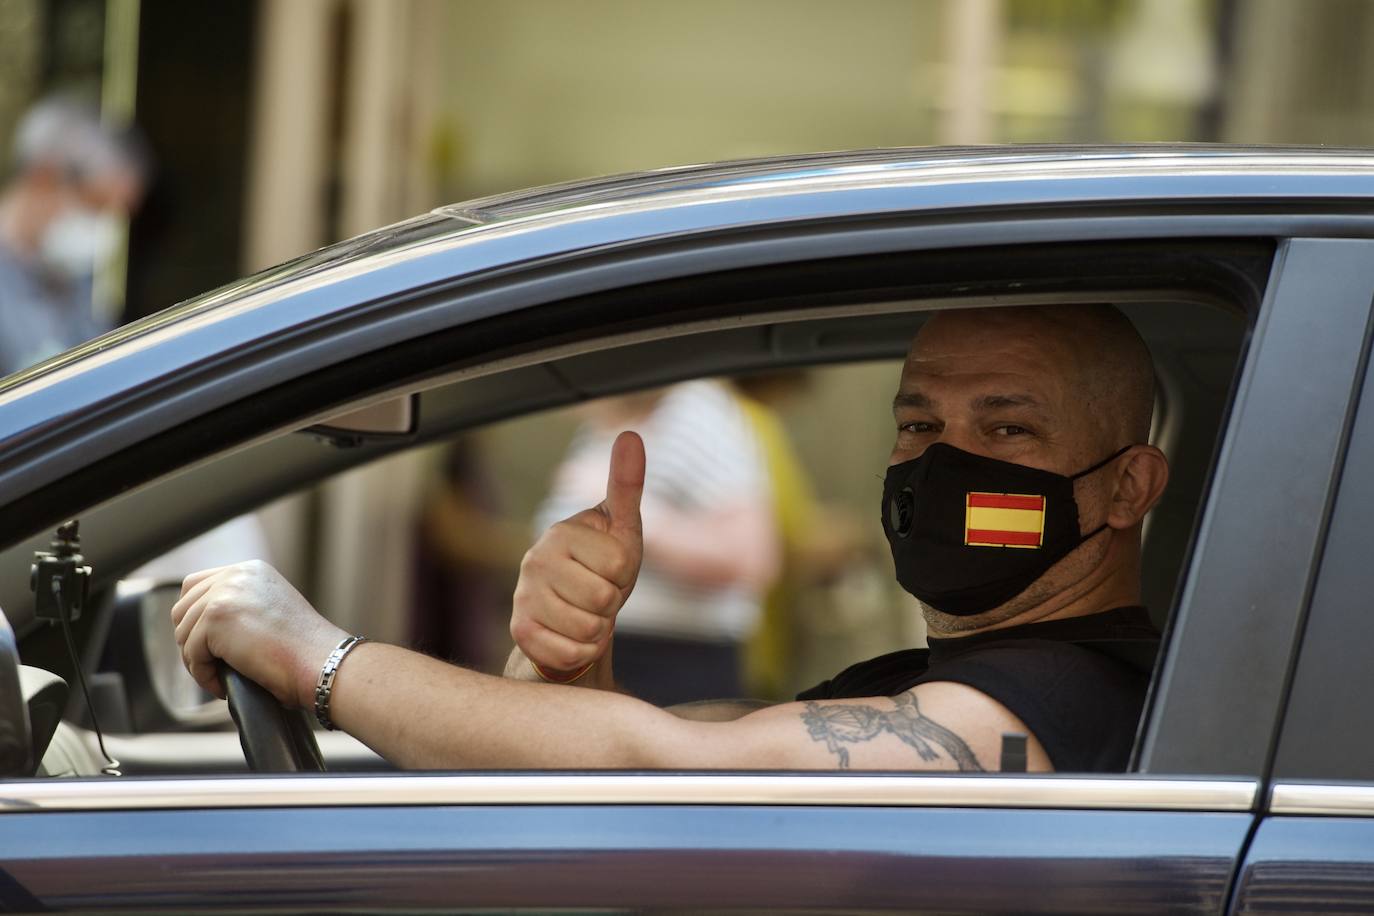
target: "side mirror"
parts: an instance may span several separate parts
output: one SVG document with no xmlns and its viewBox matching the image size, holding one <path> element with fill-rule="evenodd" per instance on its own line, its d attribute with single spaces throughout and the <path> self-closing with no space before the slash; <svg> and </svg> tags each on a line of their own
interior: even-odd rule
<svg viewBox="0 0 1374 916">
<path fill-rule="evenodd" d="M 32 735 L 26 699 L 20 680 L 20 663 L 16 639 L 4 613 L 0 609 L 0 776 L 30 776 L 34 770 Z"/>
<path fill-rule="evenodd" d="M 180 582 L 147 580 L 124 580 L 117 585 L 100 678 L 113 678 L 114 687 L 105 703 L 118 709 L 100 707 L 101 722 L 118 722 L 122 725 L 109 730 L 142 733 L 213 729 L 225 726 L 231 721 L 226 704 L 202 691 L 183 667 L 170 619 L 170 610 L 180 594 Z"/>
</svg>

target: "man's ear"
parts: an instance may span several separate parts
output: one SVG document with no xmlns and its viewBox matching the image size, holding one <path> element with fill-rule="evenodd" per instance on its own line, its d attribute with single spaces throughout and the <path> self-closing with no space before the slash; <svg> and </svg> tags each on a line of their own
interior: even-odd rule
<svg viewBox="0 0 1374 916">
<path fill-rule="evenodd" d="M 1147 513 L 1160 499 L 1167 484 L 1169 474 L 1168 461 L 1162 451 L 1151 445 L 1134 445 L 1119 463 L 1114 489 L 1111 495 L 1107 523 L 1113 529 L 1127 529 L 1139 524 Z"/>
</svg>

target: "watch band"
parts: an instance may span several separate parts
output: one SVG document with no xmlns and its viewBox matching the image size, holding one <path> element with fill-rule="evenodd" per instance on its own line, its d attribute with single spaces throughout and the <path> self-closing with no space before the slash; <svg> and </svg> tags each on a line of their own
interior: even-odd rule
<svg viewBox="0 0 1374 916">
<path fill-rule="evenodd" d="M 366 637 L 354 635 L 343 639 L 334 649 L 323 664 L 316 683 L 314 698 L 314 709 L 317 720 L 327 730 L 337 730 L 330 718 L 329 709 L 333 685 L 338 669 L 346 655 L 359 644 L 366 641 Z"/>
</svg>

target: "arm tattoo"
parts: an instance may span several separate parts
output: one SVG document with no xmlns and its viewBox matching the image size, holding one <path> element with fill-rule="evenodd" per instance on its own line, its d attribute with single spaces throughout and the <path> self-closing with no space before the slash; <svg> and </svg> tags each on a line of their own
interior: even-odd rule
<svg viewBox="0 0 1374 916">
<path fill-rule="evenodd" d="M 936 744 L 955 762 L 960 771 L 984 771 L 975 755 L 965 742 L 954 732 L 921 714 L 915 696 L 908 691 L 893 698 L 896 708 L 886 712 L 872 706 L 852 704 L 825 705 L 808 701 L 801 716 L 813 741 L 824 742 L 829 751 L 837 755 L 840 769 L 849 768 L 849 753 L 844 743 L 868 742 L 888 731 L 917 751 L 923 761 L 933 761 L 939 757 Z"/>
</svg>

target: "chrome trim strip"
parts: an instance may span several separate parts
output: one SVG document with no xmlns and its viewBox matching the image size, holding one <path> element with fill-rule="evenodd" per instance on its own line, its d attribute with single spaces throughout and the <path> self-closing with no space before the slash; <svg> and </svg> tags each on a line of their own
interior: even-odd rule
<svg viewBox="0 0 1374 916">
<path fill-rule="evenodd" d="M 1134 178 L 1153 174 L 1234 176 L 1260 173 L 1278 175 L 1369 174 L 1374 162 L 1367 150 L 1347 150 L 1343 156 L 1316 149 L 1269 150 L 1259 149 L 1070 149 L 1030 151 L 1015 148 L 973 149 L 948 148 L 942 151 L 892 150 L 892 158 L 810 162 L 783 159 L 736 162 L 592 179 L 502 194 L 435 208 L 431 213 L 461 218 L 484 227 L 525 218 L 675 198 L 700 199 L 740 194 L 757 195 L 761 189 L 861 187 L 873 182 L 945 184 L 1007 179 L 1032 180 L 1063 177 Z"/>
<path fill-rule="evenodd" d="M 789 805 L 1050 808 L 1205 811 L 1245 811 L 1253 808 L 1259 787 L 1256 781 L 1109 777 L 835 774 L 532 774 L 271 776 L 180 779 L 155 778 L 30 780 L 0 783 L 0 813 L 193 808 L 539 804 Z"/>
<path fill-rule="evenodd" d="M 1271 789 L 1269 809 L 1271 813 L 1285 815 L 1338 815 L 1374 817 L 1374 785 L 1305 784 L 1295 783 L 1279 783 Z"/>
</svg>

